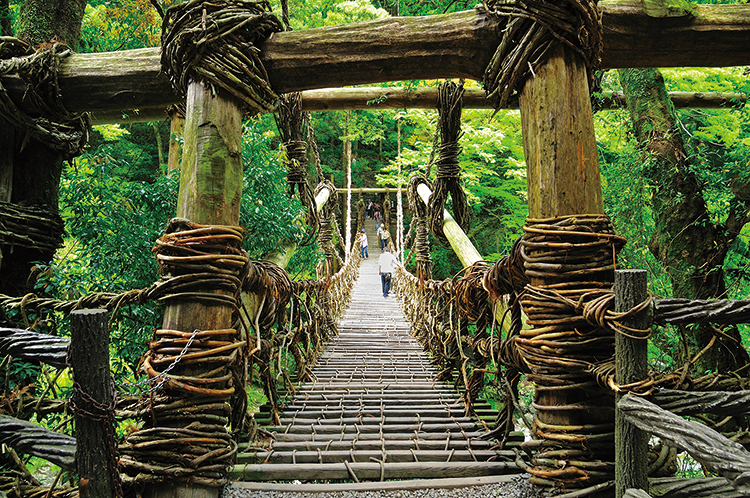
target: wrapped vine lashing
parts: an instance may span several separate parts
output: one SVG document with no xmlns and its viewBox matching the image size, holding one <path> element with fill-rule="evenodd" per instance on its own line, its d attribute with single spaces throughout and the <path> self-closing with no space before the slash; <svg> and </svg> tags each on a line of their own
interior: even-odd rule
<svg viewBox="0 0 750 498">
<path fill-rule="evenodd" d="M 24 41 L 9 37 L 3 37 L 0 41 L 0 76 L 17 75 L 24 81 L 27 88 L 22 99 L 35 110 L 32 114 L 22 111 L 20 102 L 14 102 L 5 88 L 0 82 L 0 119 L 50 147 L 61 152 L 64 158 L 71 159 L 80 155 L 89 137 L 90 121 L 88 113 L 70 113 L 63 104 L 58 78 L 61 61 L 73 52 L 66 44 L 55 38 L 35 51 Z"/>
<path fill-rule="evenodd" d="M 307 144 L 303 138 L 303 124 L 310 121 L 304 118 L 301 108 L 301 96 L 299 92 L 284 94 L 280 99 L 275 118 L 276 122 L 286 153 L 286 157 L 288 192 L 291 198 L 297 190 L 301 202 L 307 209 L 307 223 L 312 229 L 309 238 L 312 239 L 319 223 L 313 192 L 307 180 Z"/>
<path fill-rule="evenodd" d="M 226 482 L 227 467 L 233 460 L 237 450 L 236 444 L 227 428 L 242 423 L 232 413 L 244 416 L 244 401 L 241 410 L 237 410 L 238 399 L 244 399 L 244 381 L 237 366 L 244 364 L 247 341 L 241 341 L 234 327 L 229 329 L 184 331 L 163 329 L 157 330 L 142 361 L 142 367 L 155 390 L 144 396 L 136 409 L 143 415 L 144 428 L 127 436 L 120 446 L 120 470 L 124 485 L 147 484 L 177 479 L 208 486 L 223 486 Z M 157 241 L 154 251 L 168 284 L 159 301 L 187 300 L 231 309 L 238 326 L 240 322 L 238 301 L 241 285 L 248 271 L 248 257 L 241 248 L 243 232 L 239 227 L 198 225 L 182 219 L 174 219 L 170 223 L 164 236 Z M 242 396 L 233 396 L 238 388 Z"/>
<path fill-rule="evenodd" d="M 532 328 L 521 330 L 514 340 L 521 360 L 536 388 L 533 406 L 535 410 L 533 433 L 538 439 L 525 443 L 526 448 L 537 450 L 529 470 L 533 481 L 541 484 L 571 487 L 593 484 L 610 479 L 613 459 L 614 411 L 612 392 L 599 385 L 591 370 L 592 364 L 611 361 L 614 353 L 614 333 L 595 321 L 587 319 L 581 311 L 560 304 L 560 298 L 579 304 L 597 302 L 598 297 L 610 299 L 617 253 L 625 240 L 615 235 L 608 217 L 601 215 L 579 215 L 549 219 L 527 220 L 521 247 L 526 274 L 531 281 L 520 300 Z M 562 410 L 566 418 L 557 417 Z"/>
<path fill-rule="evenodd" d="M 438 126 L 440 134 L 440 144 L 436 163 L 437 169 L 434 184 L 434 190 L 429 200 L 430 222 L 430 230 L 437 237 L 441 239 L 445 238 L 442 230 L 445 204 L 450 193 L 455 221 L 465 230 L 469 223 L 469 210 L 466 196 L 460 181 L 460 170 L 458 158 L 461 150 L 458 142 L 461 134 L 461 119 L 463 88 L 463 79 L 458 84 L 448 81 L 442 82 L 438 89 L 437 108 L 439 112 Z"/>
<path fill-rule="evenodd" d="M 495 110 L 504 107 L 513 94 L 520 91 L 523 84 L 534 72 L 534 68 L 551 48 L 557 44 L 562 43 L 572 48 L 586 61 L 590 84 L 594 78 L 593 74 L 600 64 L 603 44 L 602 40 L 601 15 L 598 10 L 596 1 L 585 0 L 526 1 L 510 0 L 483 0 L 480 9 L 504 20 L 501 25 L 502 39 L 484 73 L 484 86 L 489 99 L 495 99 Z"/>
<path fill-rule="evenodd" d="M 219 0 L 212 2 L 201 0 L 189 0 L 168 8 L 162 27 L 162 67 L 177 91 L 186 96 L 189 80 L 203 81 L 213 89 L 215 94 L 219 88 L 240 100 L 246 113 L 269 112 L 274 110 L 278 97 L 268 83 L 268 75 L 260 59 L 258 44 L 272 34 L 283 30 L 282 24 L 270 11 L 270 4 L 266 1 L 234 0 Z"/>
<path fill-rule="evenodd" d="M 412 223 L 414 230 L 414 249 L 416 256 L 416 270 L 419 281 L 423 282 L 431 279 L 432 273 L 432 263 L 430 255 L 429 235 L 428 207 L 417 193 L 417 188 L 419 184 L 424 183 L 429 185 L 426 178 L 419 176 L 414 176 L 410 179 L 407 192 L 410 208 L 413 214 Z M 409 232 L 412 233 L 412 226 Z"/>
</svg>

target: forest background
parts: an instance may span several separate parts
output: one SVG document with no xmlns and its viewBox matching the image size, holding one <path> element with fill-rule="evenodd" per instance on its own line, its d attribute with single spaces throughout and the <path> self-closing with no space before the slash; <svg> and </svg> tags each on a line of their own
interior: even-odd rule
<svg viewBox="0 0 750 498">
<path fill-rule="evenodd" d="M 650 291 L 659 296 L 699 298 L 748 298 L 750 288 L 750 106 L 739 104 L 722 109 L 674 110 L 665 91 L 718 92 L 750 92 L 748 67 L 610 71 L 600 74 L 602 93 L 625 90 L 629 105 L 627 109 L 599 110 L 594 115 L 606 212 L 628 242 L 620 257 L 620 267 L 647 269 Z M 64 165 L 58 205 L 66 227 L 65 244 L 52 261 L 38 261 L 29 277 L 37 294 L 62 299 L 74 299 L 93 292 L 114 292 L 146 287 L 156 279 L 158 270 L 151 248 L 176 210 L 179 172 L 167 172 L 169 142 L 182 139 L 171 135 L 167 117 L 163 121 L 96 126 L 84 155 Z M 521 234 L 527 211 L 526 175 L 518 110 L 463 110 L 460 164 L 473 219 L 468 235 L 488 262 L 504 256 Z M 338 186 L 346 186 L 345 141 L 351 143 L 353 187 L 404 185 L 414 173 L 424 174 L 431 155 L 438 112 L 414 109 L 313 112 L 311 121 L 320 152 L 323 174 Z M 245 169 L 241 223 L 249 230 L 245 248 L 257 260 L 289 243 L 300 243 L 305 237 L 302 205 L 286 195 L 284 154 L 272 115 L 263 115 L 244 122 L 243 156 Z M 160 22 L 154 3 L 166 10 L 170 2 L 139 0 L 90 1 L 84 10 L 79 52 L 113 51 L 159 45 Z M 715 336 L 718 346 L 695 363 L 693 376 L 716 370 L 747 372 L 750 331 L 730 326 L 721 330 L 701 328 L 658 329 L 649 354 L 653 369 L 667 371 L 693 357 Z M 474 8 L 475 0 L 289 0 L 291 26 L 295 30 L 348 23 L 398 15 L 440 14 Z M 124 307 L 112 327 L 113 370 L 119 380 L 132 380 L 146 343 L 162 319 L 159 306 Z M 322 256 L 315 243 L 298 248 L 287 269 L 295 280 L 312 276 Z M 462 268 L 452 251 L 432 240 L 433 278 L 450 278 Z M 0 25 L 5 36 L 20 30 L 21 9 L 34 2 L 0 0 Z M 67 335 L 66 325 L 59 315 L 34 316 L 37 330 Z M 15 362 L 12 378 L 20 384 L 40 376 L 39 367 Z M 438 81 L 396 82 L 397 86 L 437 86 Z"/>
</svg>

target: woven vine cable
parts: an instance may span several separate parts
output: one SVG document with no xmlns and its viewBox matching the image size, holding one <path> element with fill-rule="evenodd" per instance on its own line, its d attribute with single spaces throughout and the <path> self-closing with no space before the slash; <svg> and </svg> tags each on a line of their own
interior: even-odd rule
<svg viewBox="0 0 750 498">
<path fill-rule="evenodd" d="M 4 36 L 0 41 L 0 76 L 16 75 L 24 81 L 26 88 L 23 99 L 25 103 L 35 110 L 32 115 L 21 110 L 0 82 L 0 120 L 7 122 L 20 131 L 28 134 L 23 143 L 25 144 L 30 136 L 62 153 L 64 158 L 68 160 L 80 155 L 89 138 L 90 122 L 88 113 L 72 114 L 63 106 L 58 77 L 61 61 L 73 52 L 66 44 L 55 40 L 43 45 L 35 52 L 24 41 Z"/>
<path fill-rule="evenodd" d="M 268 84 L 268 76 L 260 59 L 258 45 L 272 34 L 283 30 L 282 24 L 270 11 L 270 5 L 267 1 L 231 0 L 189 0 L 168 8 L 162 27 L 162 69 L 178 92 L 186 96 L 189 81 L 202 81 L 211 88 L 215 95 L 219 88 L 241 101 L 245 113 L 272 112 L 275 108 L 278 97 Z"/>
<path fill-rule="evenodd" d="M 579 215 L 547 219 L 529 219 L 524 229 L 521 252 L 527 276 L 533 281 L 520 300 L 532 329 L 522 329 L 514 339 L 522 360 L 530 372 L 528 376 L 536 385 L 533 435 L 538 439 L 523 444 L 527 448 L 536 450 L 529 472 L 534 482 L 568 488 L 587 486 L 611 479 L 611 470 L 605 462 L 611 462 L 614 433 L 614 409 L 610 392 L 600 387 L 589 371 L 591 365 L 611 358 L 614 353 L 614 333 L 588 321 L 579 313 L 558 305 L 550 296 L 558 294 L 573 302 L 588 303 L 612 290 L 617 252 L 625 240 L 616 236 L 609 220 L 605 215 Z M 562 411 L 573 426 L 563 423 L 558 415 Z"/>
<path fill-rule="evenodd" d="M 318 242 L 326 257 L 326 268 L 324 272 L 325 275 L 331 275 L 337 261 L 337 254 L 332 242 L 332 230 L 331 221 L 333 214 L 333 205 L 337 203 L 337 195 L 335 186 L 325 179 L 317 185 L 315 196 L 324 188 L 328 188 L 331 194 L 326 204 L 321 211 L 320 222 L 320 227 L 318 233 Z"/>
<path fill-rule="evenodd" d="M 601 18 L 595 0 L 554 0 L 550 1 L 532 0 L 483 0 L 480 12 L 488 13 L 492 17 L 500 18 L 502 39 L 484 73 L 484 86 L 489 98 L 495 100 L 495 110 L 503 108 L 513 94 L 519 92 L 527 78 L 534 73 L 534 66 L 541 63 L 544 56 L 555 44 L 562 43 L 574 49 L 585 61 L 588 69 L 590 86 L 593 81 L 593 74 L 601 62 L 602 40 Z"/>
<path fill-rule="evenodd" d="M 308 235 L 310 241 L 318 229 L 319 221 L 312 190 L 307 179 L 307 144 L 304 139 L 303 130 L 303 125 L 306 120 L 301 107 L 301 96 L 299 92 L 289 94 L 284 94 L 280 99 L 275 118 L 276 124 L 286 151 L 286 157 L 288 192 L 291 198 L 297 190 L 301 202 L 307 210 L 307 223 L 312 229 Z M 306 240 L 303 245 L 310 243 Z"/>
<path fill-rule="evenodd" d="M 357 228 L 356 230 L 357 238 L 354 239 L 357 240 L 362 231 L 365 227 L 365 223 L 366 207 L 364 199 L 362 190 L 360 188 L 358 199 L 356 206 Z"/>
<path fill-rule="evenodd" d="M 465 231 L 468 227 L 469 221 L 469 211 L 465 194 L 460 182 L 460 170 L 458 158 L 461 149 L 458 143 L 461 133 L 461 119 L 463 88 L 463 79 L 458 84 L 448 81 L 442 82 L 438 88 L 437 107 L 439 114 L 438 126 L 440 131 L 440 144 L 438 158 L 436 163 L 437 169 L 432 194 L 429 199 L 430 221 L 430 230 L 438 238 L 445 239 L 443 232 L 443 214 L 449 193 L 452 201 L 453 215 L 456 221 Z"/>
<path fill-rule="evenodd" d="M 230 425 L 231 403 L 235 391 L 232 367 L 242 360 L 246 343 L 238 340 L 236 329 L 188 331 L 160 329 L 155 332 L 148 351 L 142 359 L 141 369 L 150 378 L 163 382 L 163 390 L 142 399 L 144 428 L 127 436 L 120 447 L 120 469 L 124 485 L 129 486 L 175 479 L 208 486 L 220 487 L 226 484 L 228 468 L 238 448 L 226 428 Z M 247 256 L 241 248 L 243 230 L 238 227 L 195 224 L 183 219 L 174 219 L 169 223 L 165 235 L 158 240 L 154 250 L 163 273 L 180 279 L 159 299 L 163 301 L 186 300 L 197 301 L 210 305 L 227 306 L 237 313 L 240 288 L 249 268 Z M 165 368 L 173 368 L 167 376 L 162 373 Z M 175 365 L 178 354 L 181 360 Z"/>
<path fill-rule="evenodd" d="M 417 276 L 420 282 L 430 280 L 432 275 L 432 262 L 430 254 L 428 219 L 427 221 L 428 208 L 421 198 L 417 193 L 417 188 L 419 184 L 424 183 L 429 185 L 425 178 L 419 176 L 415 176 L 410 179 L 407 194 L 408 194 L 409 206 L 416 220 L 415 237 L 415 248 L 417 264 Z"/>
</svg>

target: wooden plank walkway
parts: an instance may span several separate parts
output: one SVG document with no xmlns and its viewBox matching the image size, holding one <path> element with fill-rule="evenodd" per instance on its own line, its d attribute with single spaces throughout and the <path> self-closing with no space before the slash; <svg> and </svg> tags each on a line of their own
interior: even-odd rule
<svg viewBox="0 0 750 498">
<path fill-rule="evenodd" d="M 479 438 L 486 430 L 483 420 L 467 417 L 455 389 L 451 385 L 435 380 L 436 372 L 427 355 L 412 336 L 398 301 L 393 295 L 383 298 L 378 270 L 379 245 L 375 237 L 374 222 L 367 221 L 371 257 L 362 261 L 359 278 L 354 287 L 350 306 L 339 323 L 339 335 L 331 342 L 313 370 L 315 380 L 300 387 L 293 400 L 281 413 L 281 425 L 266 428 L 276 435 L 269 448 L 242 451 L 230 475 L 235 481 L 382 481 L 392 479 L 413 479 L 446 478 L 469 485 L 477 479 L 521 472 L 514 463 L 514 453 L 510 450 L 497 451 L 492 448 L 494 442 Z M 487 403 L 478 403 L 478 418 L 492 422 L 494 414 Z M 269 489 L 266 484 L 255 489 Z M 241 483 L 245 489 L 253 484 Z"/>
</svg>

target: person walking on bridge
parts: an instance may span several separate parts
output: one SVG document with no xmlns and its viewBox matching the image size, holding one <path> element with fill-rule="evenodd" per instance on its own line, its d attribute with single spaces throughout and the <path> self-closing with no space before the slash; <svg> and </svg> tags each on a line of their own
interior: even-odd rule
<svg viewBox="0 0 750 498">
<path fill-rule="evenodd" d="M 395 262 L 395 258 L 390 252 L 390 248 L 386 246 L 383 250 L 384 251 L 379 258 L 379 274 L 381 278 L 382 289 L 384 298 L 388 297 L 391 286 L 392 278 L 392 274 L 394 270 Z"/>
<path fill-rule="evenodd" d="M 360 239 L 359 239 L 361 247 L 361 257 L 366 259 L 369 258 L 368 249 L 368 239 L 365 228 L 364 230 L 363 228 L 361 231 Z"/>
</svg>

